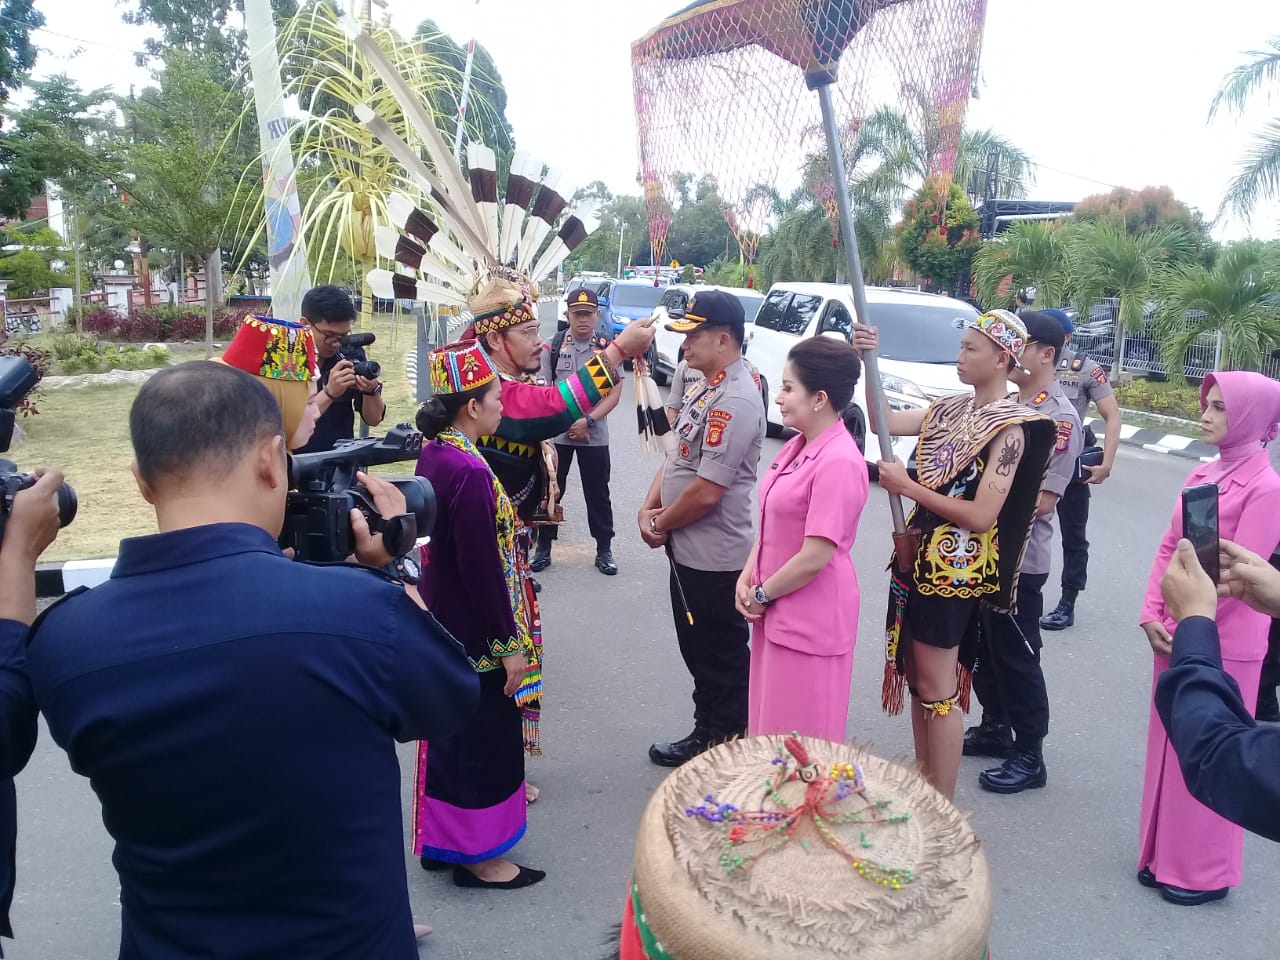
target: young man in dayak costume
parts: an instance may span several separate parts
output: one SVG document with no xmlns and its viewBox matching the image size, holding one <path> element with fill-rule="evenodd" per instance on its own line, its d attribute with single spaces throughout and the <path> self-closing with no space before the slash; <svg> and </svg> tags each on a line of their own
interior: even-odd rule
<svg viewBox="0 0 1280 960">
<path fill-rule="evenodd" d="M 1014 609 L 1019 567 L 1055 436 L 1054 421 L 1007 398 L 1009 371 L 1017 365 L 1029 335 L 1015 315 L 998 309 L 975 319 L 964 334 L 956 370 L 961 381 L 973 387 L 973 393 L 941 397 L 924 410 L 890 411 L 888 427 L 893 435 L 918 435 L 918 481 L 911 478 L 901 461 L 879 462 L 880 486 L 917 502 L 908 520 L 908 535 L 895 545 L 888 617 L 884 708 L 893 714 L 902 710 L 904 683 L 910 691 L 916 757 L 930 782 L 949 799 L 954 796 L 964 734 L 961 710 L 968 710 L 970 672 L 979 651 L 979 616 L 982 603 L 1000 612 Z M 875 349 L 879 339 L 874 327 L 857 326 L 855 346 Z"/>
</svg>

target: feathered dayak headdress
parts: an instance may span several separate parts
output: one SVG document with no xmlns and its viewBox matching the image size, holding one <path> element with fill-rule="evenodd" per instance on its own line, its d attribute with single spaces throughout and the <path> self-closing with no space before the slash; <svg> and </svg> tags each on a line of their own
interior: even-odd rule
<svg viewBox="0 0 1280 960">
<path fill-rule="evenodd" d="M 460 168 L 430 113 L 424 108 L 376 40 L 353 23 L 347 28 L 356 47 L 395 98 L 426 152 L 427 161 L 366 104 L 353 107 L 356 118 L 391 152 L 430 203 L 426 210 L 401 193 L 393 193 L 386 204 L 391 226 L 377 226 L 375 240 L 379 256 L 397 263 L 397 271 L 375 269 L 367 276 L 375 297 L 404 299 L 467 307 L 476 318 L 478 335 L 533 318 L 532 305 L 538 283 L 552 273 L 599 225 L 599 204 L 591 201 L 570 206 L 572 192 L 561 173 L 523 151 L 515 152 L 501 204 L 496 153 L 476 141 L 468 144 L 466 173 Z"/>
</svg>

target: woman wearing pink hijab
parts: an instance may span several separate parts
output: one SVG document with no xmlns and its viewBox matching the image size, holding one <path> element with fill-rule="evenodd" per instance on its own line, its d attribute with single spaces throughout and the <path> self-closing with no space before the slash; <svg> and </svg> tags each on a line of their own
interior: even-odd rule
<svg viewBox="0 0 1280 960">
<path fill-rule="evenodd" d="M 1196 468 L 1188 478 L 1186 486 L 1215 482 L 1219 487 L 1219 536 L 1235 541 L 1262 556 L 1270 556 L 1280 542 L 1280 480 L 1263 445 L 1276 437 L 1280 416 L 1280 383 L 1252 372 L 1221 372 L 1208 375 L 1201 385 L 1201 428 L 1205 441 L 1220 448 L 1220 459 Z M 1140 824 L 1139 883 L 1160 889 L 1166 901 L 1188 906 L 1221 899 L 1242 880 L 1243 830 L 1215 814 L 1190 796 L 1163 726 L 1153 706 L 1150 716 Z M 1255 702 L 1271 619 L 1236 599 L 1220 599 L 1217 614 L 1224 668 L 1236 681 L 1246 704 Z M 1169 665 L 1174 621 L 1168 617 L 1159 584 L 1183 530 L 1180 501 L 1152 565 L 1140 622 L 1154 651 L 1154 681 Z"/>
</svg>

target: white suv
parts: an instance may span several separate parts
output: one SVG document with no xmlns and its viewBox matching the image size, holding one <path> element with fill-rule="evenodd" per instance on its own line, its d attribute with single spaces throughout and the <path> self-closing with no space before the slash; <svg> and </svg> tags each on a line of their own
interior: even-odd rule
<svg viewBox="0 0 1280 960">
<path fill-rule="evenodd" d="M 675 368 L 680 361 L 684 335 L 666 330 L 665 325 L 668 320 L 682 318 L 689 300 L 699 293 L 712 290 L 719 290 L 735 296 L 743 305 L 746 323 L 749 329 L 764 302 L 764 295 L 755 289 L 709 285 L 673 284 L 667 288 L 653 314 L 657 319 L 655 342 L 657 353 L 654 376 L 659 385 L 668 385 Z"/>
<path fill-rule="evenodd" d="M 967 303 L 947 297 L 889 288 L 867 287 L 866 292 L 870 323 L 880 330 L 879 367 L 889 405 L 895 409 L 925 408 L 935 398 L 967 389 L 957 376 L 955 364 L 965 326 L 980 313 Z M 783 428 L 777 406 L 772 402 L 789 351 L 800 339 L 822 334 L 850 338 L 854 321 L 852 295 L 848 285 L 825 283 L 777 283 L 770 289 L 752 327 L 748 327 L 746 355 L 761 373 L 769 435 L 777 436 Z M 866 439 L 865 380 L 860 383 L 845 419 L 850 431 L 868 451 L 869 461 L 880 457 L 875 438 Z M 895 456 L 909 464 L 917 442 L 915 436 L 894 439 Z"/>
</svg>

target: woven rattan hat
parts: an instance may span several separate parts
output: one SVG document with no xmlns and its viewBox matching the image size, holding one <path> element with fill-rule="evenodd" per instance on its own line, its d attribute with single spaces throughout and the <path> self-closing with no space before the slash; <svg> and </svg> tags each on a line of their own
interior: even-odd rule
<svg viewBox="0 0 1280 960">
<path fill-rule="evenodd" d="M 468 307 L 474 318 L 474 330 L 477 337 L 483 337 L 488 333 L 504 330 L 536 319 L 533 298 L 527 288 L 512 271 L 492 273 L 481 279 L 468 298 Z"/>
<path fill-rule="evenodd" d="M 636 849 L 635 868 L 622 931 L 621 960 L 823 960 L 857 957 L 861 960 L 982 960 L 987 954 L 992 908 L 989 871 L 980 843 L 965 818 L 914 769 L 876 757 L 858 745 L 773 736 L 741 740 L 718 746 L 680 768 L 659 787 L 643 815 Z"/>
</svg>

